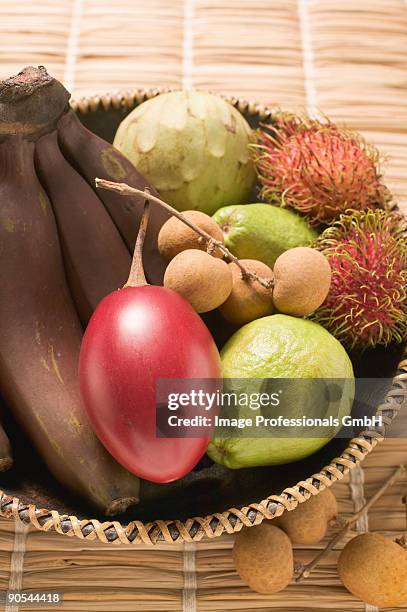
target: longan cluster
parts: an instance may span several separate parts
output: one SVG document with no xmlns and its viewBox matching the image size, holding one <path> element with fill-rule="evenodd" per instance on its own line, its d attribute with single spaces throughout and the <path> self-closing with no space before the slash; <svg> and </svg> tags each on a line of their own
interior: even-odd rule
<svg viewBox="0 0 407 612">
<path fill-rule="evenodd" d="M 207 250 L 208 246 L 201 236 L 178 218 L 172 216 L 161 228 L 158 239 L 158 247 L 161 255 L 169 262 L 164 275 L 164 286 L 175 291 L 184 297 L 198 313 L 204 313 L 215 309 L 225 302 L 231 292 L 233 283 L 231 270 L 223 259 L 223 253 L 217 248 Z M 204 213 L 197 211 L 185 211 L 182 216 L 203 230 L 217 241 L 223 244 L 223 233 L 214 220 Z"/>
<path fill-rule="evenodd" d="M 282 590 L 290 583 L 294 575 L 293 544 L 310 545 L 318 543 L 325 537 L 328 527 L 337 516 L 337 501 L 330 489 L 326 489 L 298 506 L 295 510 L 284 513 L 279 517 L 253 528 L 245 528 L 236 536 L 233 551 L 233 561 L 237 572 L 243 581 L 254 591 L 264 594 L 272 594 Z M 402 541 L 392 541 L 378 533 L 364 533 L 358 535 L 349 541 L 340 554 L 337 567 L 339 576 L 346 589 L 365 603 L 382 608 L 404 606 L 407 602 L 407 549 Z"/>
<path fill-rule="evenodd" d="M 293 550 L 292 544 L 313 544 L 319 542 L 325 535 L 330 521 L 337 516 L 337 505 L 335 497 L 331 490 L 327 489 L 299 506 L 293 511 L 286 512 L 280 517 L 256 527 L 244 528 L 236 537 L 233 550 L 233 560 L 237 572 L 244 582 L 254 591 L 264 594 L 272 594 L 282 590 L 291 582 L 294 573 Z"/>
<path fill-rule="evenodd" d="M 221 314 L 232 325 L 241 326 L 251 321 L 271 314 L 276 308 L 279 312 L 301 317 L 310 315 L 323 303 L 329 291 L 331 280 L 331 269 L 327 259 L 321 252 L 308 247 L 298 247 L 287 250 L 277 258 L 273 270 L 260 260 L 244 259 L 227 263 L 224 259 L 228 252 L 219 246 L 224 244 L 223 234 L 220 228 L 212 218 L 199 211 L 186 211 L 183 215 L 188 222 L 201 229 L 212 238 L 213 242 L 204 239 L 201 235 L 178 218 L 172 217 L 163 225 L 158 238 L 158 247 L 162 256 L 169 262 L 164 277 L 164 286 L 181 294 L 199 314 L 219 308 Z"/>
</svg>

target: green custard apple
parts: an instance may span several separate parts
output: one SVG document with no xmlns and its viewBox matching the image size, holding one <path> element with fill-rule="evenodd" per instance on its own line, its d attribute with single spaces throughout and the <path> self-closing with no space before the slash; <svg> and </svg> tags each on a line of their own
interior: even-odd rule
<svg viewBox="0 0 407 612">
<path fill-rule="evenodd" d="M 258 259 L 272 268 L 278 256 L 288 249 L 300 246 L 308 246 L 314 242 L 318 235 L 305 219 L 292 211 L 272 205 L 260 203 L 241 205 L 229 205 L 221 208 L 212 216 L 223 231 L 225 244 L 232 253 L 240 259 Z"/>
<path fill-rule="evenodd" d="M 133 110 L 121 123 L 115 137 L 114 144 L 157 189 L 164 200 L 179 210 L 199 210 L 210 215 L 227 202 L 233 204 L 239 204 L 247 201 L 255 180 L 255 170 L 249 154 L 250 126 L 239 112 L 221 97 L 194 90 L 165 93 L 146 101 Z"/>
<path fill-rule="evenodd" d="M 266 379 L 288 379 L 279 382 L 284 387 L 278 407 L 272 409 L 275 416 L 282 415 L 290 418 L 335 416 L 340 421 L 351 412 L 355 389 L 354 377 L 352 364 L 344 348 L 326 329 L 311 321 L 280 314 L 260 318 L 240 328 L 225 345 L 221 353 L 224 382 L 224 391 L 239 393 L 244 389 L 250 392 L 264 390 L 264 386 L 273 382 Z M 314 430 L 296 425 L 294 430 L 290 430 L 290 435 L 285 437 L 281 429 L 271 430 L 267 427 L 256 428 L 256 437 L 246 437 L 243 429 L 230 429 L 226 438 L 214 437 L 210 443 L 208 453 L 212 460 L 229 468 L 240 468 L 290 463 L 305 458 L 323 447 L 340 428 L 333 426 L 328 435 L 326 430 Z M 256 416 L 250 407 L 236 407 L 238 417 Z M 326 397 L 326 389 L 335 388 L 331 383 L 340 384 L 340 392 Z M 321 379 L 332 379 L 326 385 Z"/>
</svg>

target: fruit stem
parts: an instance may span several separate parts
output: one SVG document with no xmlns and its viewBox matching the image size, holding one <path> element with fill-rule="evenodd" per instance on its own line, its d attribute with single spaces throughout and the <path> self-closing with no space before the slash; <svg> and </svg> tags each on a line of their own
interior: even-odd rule
<svg viewBox="0 0 407 612">
<path fill-rule="evenodd" d="M 148 284 L 145 276 L 142 258 L 143 248 L 148 224 L 150 208 L 148 199 L 146 197 L 143 212 L 138 232 L 134 250 L 131 267 L 128 279 L 124 287 L 133 287 L 146 285 Z"/>
<path fill-rule="evenodd" d="M 366 504 L 359 510 L 346 520 L 343 527 L 328 543 L 325 548 L 321 550 L 315 558 L 311 562 L 306 565 L 301 567 L 296 576 L 296 582 L 299 582 L 308 577 L 311 573 L 319 564 L 322 560 L 335 546 L 358 520 L 369 511 L 371 507 L 386 491 L 391 486 L 392 486 L 405 471 L 405 465 L 400 465 L 395 471 L 384 483 Z"/>
<path fill-rule="evenodd" d="M 208 246 L 213 250 L 216 248 L 220 250 L 228 261 L 234 263 L 240 268 L 241 272 L 242 278 L 258 282 L 267 289 L 272 289 L 273 285 L 273 280 L 259 277 L 256 273 L 250 271 L 241 263 L 239 259 L 232 254 L 223 243 L 215 239 L 209 234 L 201 228 L 196 225 L 174 208 L 159 198 L 153 195 L 146 190 L 141 190 L 131 187 L 124 183 L 119 183 L 97 178 L 95 180 L 96 187 L 113 191 L 121 195 L 126 196 L 142 195 L 150 201 L 159 205 L 181 221 L 202 237 Z"/>
<path fill-rule="evenodd" d="M 49 75 L 43 66 L 34 67 L 30 66 L 25 68 L 17 74 L 0 82 L 0 135 L 2 139 L 18 134 L 29 139 L 37 139 L 39 136 L 54 130 L 61 115 L 68 110 L 70 94 L 62 84 Z"/>
</svg>

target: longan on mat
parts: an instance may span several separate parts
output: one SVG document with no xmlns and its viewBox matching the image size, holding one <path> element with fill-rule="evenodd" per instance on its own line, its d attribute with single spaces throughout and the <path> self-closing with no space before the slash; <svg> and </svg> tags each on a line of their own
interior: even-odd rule
<svg viewBox="0 0 407 612">
<path fill-rule="evenodd" d="M 363 533 L 349 541 L 341 553 L 338 562 L 338 573 L 345 587 L 356 597 L 368 604 L 382 608 L 407 606 L 407 550 L 399 544 L 378 533 Z"/>
<path fill-rule="evenodd" d="M 269 594 L 276 593 L 284 589 L 290 582 L 293 576 L 294 566 L 292 545 L 287 535 L 280 528 L 264 523 L 258 526 L 247 528 L 243 528 L 241 532 L 236 535 L 233 551 L 233 561 L 237 572 L 243 581 L 253 590 L 262 594 Z"/>
</svg>

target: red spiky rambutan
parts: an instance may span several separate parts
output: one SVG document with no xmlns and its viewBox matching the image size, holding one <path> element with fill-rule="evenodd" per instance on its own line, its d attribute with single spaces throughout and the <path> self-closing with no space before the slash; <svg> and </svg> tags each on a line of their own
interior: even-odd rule
<svg viewBox="0 0 407 612">
<path fill-rule="evenodd" d="M 363 210 L 367 208 L 383 208 L 391 198 L 389 190 L 383 184 L 379 166 L 380 156 L 376 148 L 367 144 L 361 136 L 340 128 L 328 120 L 323 122 L 305 117 L 300 117 L 287 113 L 277 113 L 273 125 L 265 125 L 256 132 L 253 149 L 253 157 L 262 187 L 260 196 L 270 203 L 288 207 L 309 216 L 311 222 L 329 224 L 348 209 Z"/>
<path fill-rule="evenodd" d="M 377 209 L 364 211 L 350 211 L 320 235 L 315 245 L 328 259 L 332 269 L 332 278 L 330 290 L 324 303 L 316 312 L 312 318 L 325 327 L 348 348 L 367 348 L 379 344 L 386 345 L 392 342 L 401 342 L 407 339 L 407 244 L 405 223 L 401 217 L 389 211 Z"/>
</svg>

